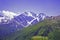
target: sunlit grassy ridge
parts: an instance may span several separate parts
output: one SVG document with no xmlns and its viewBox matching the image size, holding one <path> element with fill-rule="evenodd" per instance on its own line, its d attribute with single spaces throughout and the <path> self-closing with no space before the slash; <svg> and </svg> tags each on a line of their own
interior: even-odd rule
<svg viewBox="0 0 60 40">
<path fill-rule="evenodd" d="M 38 36 L 33 36 L 31 40 L 48 40 L 48 37 Z"/>
<path fill-rule="evenodd" d="M 44 21 L 40 22 L 39 23 L 28 27 L 23 29 L 23 30 L 18 31 L 14 33 L 12 33 L 1 40 L 33 40 L 31 39 L 36 40 L 40 40 L 41 37 L 41 40 L 46 39 L 47 40 L 48 40 L 48 34 L 54 31 L 55 29 L 60 29 L 59 26 L 60 28 L 60 20 L 56 20 L 50 19 L 52 20 L 46 19 Z M 39 35 L 39 38 L 36 39 L 36 37 L 38 37 Z M 34 38 L 34 36 L 35 36 L 35 37 Z M 47 36 L 47 39 L 46 38 Z M 60 31 L 60 30 L 59 30 L 59 31 Z"/>
</svg>

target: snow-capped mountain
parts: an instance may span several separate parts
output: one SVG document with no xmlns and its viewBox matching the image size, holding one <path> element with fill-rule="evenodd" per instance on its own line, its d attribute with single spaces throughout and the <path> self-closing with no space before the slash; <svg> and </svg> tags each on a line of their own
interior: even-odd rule
<svg viewBox="0 0 60 40">
<path fill-rule="evenodd" d="M 6 11 L 2 11 L 3 15 L 3 17 L 0 17 L 0 26 L 2 24 L 6 26 L 7 25 L 10 27 L 12 27 L 18 30 L 23 29 L 21 28 L 28 27 L 29 25 L 33 25 L 43 20 L 45 20 L 43 19 L 47 16 L 43 13 L 39 13 L 41 14 L 30 12 L 26 12 L 19 14 L 13 13 L 15 12 Z"/>
<path fill-rule="evenodd" d="M 26 26 L 32 25 L 38 23 L 38 22 L 43 20 L 44 19 L 46 15 L 44 13 L 36 14 L 32 12 L 25 12 L 21 14 L 13 19 L 13 21 L 14 19 L 16 23 L 22 25 L 24 27 L 28 27 Z"/>
<path fill-rule="evenodd" d="M 0 14 L 0 34 L 5 35 L 9 34 L 9 33 L 18 31 L 23 29 L 24 28 L 30 26 L 28 25 L 32 25 L 36 24 L 41 21 L 45 19 L 44 18 L 47 16 L 43 13 L 41 13 L 37 14 L 39 13 L 27 12 L 17 14 L 13 12 L 7 11 L 1 11 Z"/>
</svg>

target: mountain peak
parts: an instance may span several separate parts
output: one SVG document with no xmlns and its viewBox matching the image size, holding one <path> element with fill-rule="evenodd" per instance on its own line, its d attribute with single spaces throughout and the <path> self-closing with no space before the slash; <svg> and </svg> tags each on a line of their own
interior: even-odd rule
<svg viewBox="0 0 60 40">
<path fill-rule="evenodd" d="M 41 21 L 44 20 L 44 19 L 46 15 L 43 13 L 38 14 L 37 12 L 37 14 L 33 12 L 26 12 L 18 14 L 14 13 L 15 12 L 6 11 L 2 11 L 3 17 L 1 18 L 0 16 L 0 25 L 1 23 L 4 24 L 10 25 L 10 27 L 15 27 L 17 29 L 21 29 L 25 27 L 29 27 L 27 26 L 32 25 L 36 24 Z"/>
<path fill-rule="evenodd" d="M 46 15 L 44 13 L 38 14 L 33 13 L 35 12 L 26 12 L 22 13 L 18 16 L 13 19 L 25 26 L 38 23 L 38 22 L 43 20 L 44 19 Z"/>
</svg>

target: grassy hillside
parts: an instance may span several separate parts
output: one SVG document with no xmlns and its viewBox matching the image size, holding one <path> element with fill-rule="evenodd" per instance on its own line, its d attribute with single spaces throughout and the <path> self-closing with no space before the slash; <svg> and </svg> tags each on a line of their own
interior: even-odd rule
<svg viewBox="0 0 60 40">
<path fill-rule="evenodd" d="M 43 39 L 43 37 L 47 37 L 47 39 L 45 40 L 48 40 L 48 34 L 54 31 L 55 29 L 60 29 L 59 26 L 60 28 L 60 20 L 58 20 L 50 19 L 52 20 L 46 19 L 44 21 L 40 22 L 39 23 L 32 26 L 30 26 L 26 28 L 25 28 L 22 30 L 18 31 L 14 33 L 12 33 L 8 36 L 5 37 L 1 40 L 32 40 L 32 39 L 33 38 L 33 40 L 34 40 L 36 39 L 34 38 L 33 37 L 36 36 L 40 36 L 41 38 L 41 35 Z M 40 40 L 40 39 L 39 38 L 39 40 Z M 59 30 L 59 31 L 60 31 L 60 30 Z"/>
</svg>

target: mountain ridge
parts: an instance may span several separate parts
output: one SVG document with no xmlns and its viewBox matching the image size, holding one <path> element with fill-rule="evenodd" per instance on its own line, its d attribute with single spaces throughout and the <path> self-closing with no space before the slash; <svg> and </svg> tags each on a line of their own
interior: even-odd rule
<svg viewBox="0 0 60 40">
<path fill-rule="evenodd" d="M 2 35 L 7 35 L 7 34 L 24 29 L 25 27 L 28 27 L 28 26 L 37 24 L 38 22 L 42 21 L 42 17 L 40 15 L 39 16 L 32 12 L 29 15 L 28 12 L 21 13 L 20 15 L 17 16 L 14 16 L 14 18 L 12 18 L 11 20 L 5 16 L 3 17 L 3 19 L 0 20 L 1 22 L 0 22 L 0 28 L 1 28 L 0 31 Z M 33 16 L 31 16 L 32 14 Z M 45 15 L 43 15 L 44 17 Z M 27 14 L 26 13 L 27 13 Z M 44 14 L 44 13 L 43 14 Z M 42 15 L 42 14 L 41 14 Z M 1 18 L 1 17 L 0 18 Z M 4 17 L 5 17 L 5 18 Z M 40 19 L 39 18 L 40 18 Z M 38 20 L 39 19 L 39 20 Z"/>
</svg>

